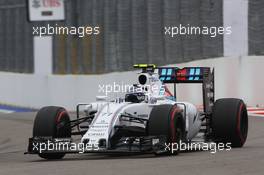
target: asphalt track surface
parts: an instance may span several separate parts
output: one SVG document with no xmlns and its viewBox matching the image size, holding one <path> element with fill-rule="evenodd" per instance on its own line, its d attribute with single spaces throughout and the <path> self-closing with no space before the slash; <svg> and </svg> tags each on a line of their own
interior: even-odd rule
<svg viewBox="0 0 264 175">
<path fill-rule="evenodd" d="M 44 175 L 51 174 L 70 175 L 74 174 L 109 175 L 118 175 L 116 174 L 127 175 L 144 174 L 159 175 L 163 174 L 194 175 L 236 175 L 248 174 L 252 175 L 256 174 L 260 175 L 264 175 L 264 118 L 249 116 L 249 132 L 248 139 L 245 145 L 242 149 L 233 149 L 230 151 L 223 151 L 213 154 L 207 151 L 187 152 L 181 153 L 177 156 L 157 157 L 151 154 L 143 155 L 114 155 L 88 154 L 66 155 L 64 159 L 57 161 L 47 161 L 40 158 L 36 155 L 24 155 L 27 145 L 27 140 L 32 134 L 32 126 L 35 113 L 14 113 L 10 114 L 0 114 L 0 175 Z"/>
</svg>

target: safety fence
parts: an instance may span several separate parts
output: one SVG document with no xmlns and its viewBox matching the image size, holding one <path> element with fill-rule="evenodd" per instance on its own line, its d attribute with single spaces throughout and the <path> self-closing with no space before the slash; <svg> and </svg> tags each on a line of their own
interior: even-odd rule
<svg viewBox="0 0 264 175">
<path fill-rule="evenodd" d="M 1 0 L 0 5 L 0 71 L 34 73 L 34 52 L 32 28 L 38 26 L 63 26 L 67 27 L 90 26 L 100 26 L 100 35 L 85 35 L 83 38 L 76 35 L 53 35 L 53 73 L 58 74 L 95 74 L 116 71 L 122 71 L 129 70 L 134 63 L 152 63 L 160 65 L 185 62 L 193 60 L 223 56 L 223 35 L 217 35 L 214 37 L 207 35 L 176 35 L 173 37 L 164 34 L 164 27 L 182 26 L 209 27 L 218 27 L 223 26 L 223 1 L 219 0 L 65 0 L 65 6 L 66 20 L 54 22 L 28 22 L 27 0 Z M 264 20 L 261 20 L 264 16 L 263 10 L 264 4 L 263 0 L 249 0 L 249 55 L 260 55 L 264 53 Z"/>
</svg>

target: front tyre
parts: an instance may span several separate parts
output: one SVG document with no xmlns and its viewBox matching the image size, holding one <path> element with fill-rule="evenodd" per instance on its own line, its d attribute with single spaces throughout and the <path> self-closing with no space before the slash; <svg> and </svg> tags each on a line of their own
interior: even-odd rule
<svg viewBox="0 0 264 175">
<path fill-rule="evenodd" d="M 34 121 L 33 132 L 33 137 L 42 137 L 63 138 L 70 138 L 71 136 L 71 129 L 69 124 L 70 120 L 70 118 L 67 112 L 64 108 L 60 107 L 52 106 L 48 106 L 40 109 L 37 114 Z M 46 159 L 60 159 L 64 157 L 66 153 L 39 153 L 39 157 Z"/>
<path fill-rule="evenodd" d="M 242 147 L 246 141 L 247 137 L 248 129 L 248 115 L 246 106 L 242 100 L 241 99 L 229 98 L 223 98 L 225 99 L 220 99 L 216 101 L 213 107 L 212 122 L 212 126 L 211 124 L 213 136 L 215 142 L 230 143 L 232 147 Z"/>
<path fill-rule="evenodd" d="M 182 140 L 184 129 L 184 123 L 183 121 L 181 112 L 179 110 L 176 105 L 170 105 L 166 104 L 162 105 L 154 106 L 150 114 L 149 120 L 148 123 L 148 135 L 153 136 L 165 136 L 166 140 L 165 139 L 166 145 L 170 145 L 170 150 L 167 150 L 165 145 L 160 149 L 162 150 L 157 150 L 154 152 L 158 155 L 165 154 L 173 154 L 175 155 L 179 153 L 179 146 L 180 140 Z M 172 147 L 171 146 L 172 144 L 176 144 L 177 148 L 172 151 Z"/>
</svg>

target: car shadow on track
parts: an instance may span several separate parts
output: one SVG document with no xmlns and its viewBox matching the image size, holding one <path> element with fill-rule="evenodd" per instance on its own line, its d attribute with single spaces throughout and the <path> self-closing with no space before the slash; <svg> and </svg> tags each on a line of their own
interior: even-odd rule
<svg viewBox="0 0 264 175">
<path fill-rule="evenodd" d="M 60 160 L 47 160 L 39 158 L 38 160 L 33 160 L 29 162 L 35 162 L 52 161 L 72 161 L 89 160 L 116 160 L 121 159 L 119 160 L 126 159 L 153 159 L 158 158 L 156 159 L 165 158 L 169 156 L 157 156 L 154 154 L 126 154 L 128 153 L 120 154 L 99 154 L 93 153 L 95 154 L 85 154 L 79 155 L 81 154 L 75 155 L 66 155 L 65 158 L 64 158 Z"/>
<path fill-rule="evenodd" d="M 39 159 L 30 161 L 30 162 L 34 162 L 53 161 L 71 161 L 90 160 L 116 160 L 121 159 L 119 160 L 126 159 L 159 159 L 171 157 L 180 157 L 187 153 L 187 154 L 193 152 L 203 152 L 200 150 L 194 150 L 190 151 L 181 151 L 181 153 L 177 155 L 156 155 L 152 153 L 141 154 L 129 153 L 106 153 L 102 154 L 98 153 L 77 154 L 73 155 L 73 154 L 66 155 L 63 159 L 57 160 L 46 160 L 39 157 Z"/>
</svg>

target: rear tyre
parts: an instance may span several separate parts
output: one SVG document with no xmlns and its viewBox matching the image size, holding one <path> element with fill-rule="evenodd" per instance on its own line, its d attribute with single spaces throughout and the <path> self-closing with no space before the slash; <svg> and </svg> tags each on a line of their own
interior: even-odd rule
<svg viewBox="0 0 264 175">
<path fill-rule="evenodd" d="M 240 99 L 228 98 L 224 98 L 226 99 L 220 99 L 216 101 L 213 108 L 212 121 L 212 131 L 215 142 L 230 143 L 232 147 L 242 147 L 246 141 L 247 137 L 248 129 L 248 115 L 246 106 L 242 100 Z"/>
<path fill-rule="evenodd" d="M 164 154 L 173 154 L 175 155 L 179 153 L 179 144 L 182 139 L 184 129 L 184 125 L 181 113 L 178 110 L 176 106 L 164 104 L 165 105 L 161 105 L 153 107 L 152 112 L 151 110 L 150 117 L 148 123 L 148 135 L 153 136 L 165 136 L 166 140 L 165 141 L 167 145 L 170 144 L 170 149 L 172 149 L 171 144 L 176 142 L 173 153 L 171 150 L 165 149 L 166 146 L 164 144 L 163 150 L 159 150 L 155 152 L 155 153 L 159 155 Z"/>
<path fill-rule="evenodd" d="M 71 136 L 71 129 L 69 125 L 70 120 L 69 116 L 67 112 L 64 108 L 60 107 L 52 106 L 47 106 L 39 110 L 36 116 L 34 121 L 33 132 L 33 137 L 43 137 L 43 136 L 55 138 L 70 138 Z M 46 159 L 60 159 L 64 157 L 66 153 L 39 153 L 39 157 Z"/>
</svg>

